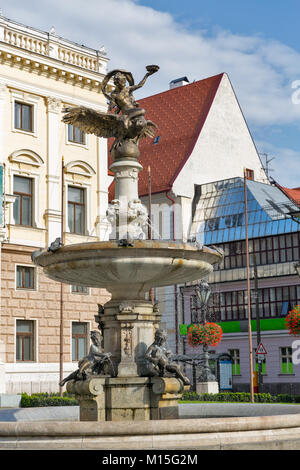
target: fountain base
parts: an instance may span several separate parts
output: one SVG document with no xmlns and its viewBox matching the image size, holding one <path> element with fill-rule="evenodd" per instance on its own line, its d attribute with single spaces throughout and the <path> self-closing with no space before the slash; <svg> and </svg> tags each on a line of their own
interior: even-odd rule
<svg viewBox="0 0 300 470">
<path fill-rule="evenodd" d="M 188 390 L 190 387 L 183 384 L 181 380 L 176 378 L 154 377 L 118 377 L 114 378 L 101 376 L 81 381 L 70 381 L 67 385 L 67 392 L 74 394 L 80 405 L 80 421 L 138 421 L 168 419 L 178 419 L 178 401 L 181 397 L 183 392 Z"/>
</svg>

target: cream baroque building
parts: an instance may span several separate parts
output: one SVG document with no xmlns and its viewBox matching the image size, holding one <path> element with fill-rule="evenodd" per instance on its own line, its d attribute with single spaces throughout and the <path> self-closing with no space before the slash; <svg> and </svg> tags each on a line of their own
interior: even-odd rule
<svg viewBox="0 0 300 470">
<path fill-rule="evenodd" d="M 77 129 L 62 122 L 62 112 L 65 107 L 82 105 L 102 111 L 106 111 L 106 101 L 101 92 L 101 82 L 105 74 L 108 60 L 105 53 L 81 46 L 59 37 L 53 31 L 46 33 L 0 17 L 0 163 L 3 167 L 4 207 L 3 226 L 1 230 L 1 270 L 0 393 L 58 391 L 60 348 L 60 316 L 63 311 L 63 357 L 64 375 L 75 369 L 79 358 L 86 353 L 89 345 L 89 330 L 96 328 L 94 317 L 98 310 L 97 304 L 108 300 L 107 292 L 96 289 L 84 289 L 79 286 L 64 285 L 62 299 L 60 284 L 50 281 L 31 261 L 32 252 L 49 246 L 56 238 L 61 236 L 62 200 L 64 205 L 64 243 L 68 244 L 103 239 L 107 236 L 107 228 L 103 221 L 107 206 L 107 149 L 105 140 L 92 135 L 85 135 Z"/>
</svg>

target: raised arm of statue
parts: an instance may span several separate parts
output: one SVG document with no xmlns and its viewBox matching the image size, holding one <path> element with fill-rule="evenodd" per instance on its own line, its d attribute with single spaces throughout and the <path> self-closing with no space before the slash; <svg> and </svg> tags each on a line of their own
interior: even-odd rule
<svg viewBox="0 0 300 470">
<path fill-rule="evenodd" d="M 155 73 L 159 70 L 159 66 L 155 65 L 148 65 L 147 67 L 146 65 L 147 72 L 143 78 L 138 84 L 129 86 L 130 91 L 132 92 L 142 87 L 145 83 L 148 77 Z"/>
</svg>

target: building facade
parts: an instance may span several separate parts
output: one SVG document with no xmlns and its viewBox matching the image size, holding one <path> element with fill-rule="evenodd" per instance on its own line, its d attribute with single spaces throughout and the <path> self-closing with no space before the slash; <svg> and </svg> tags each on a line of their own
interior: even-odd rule
<svg viewBox="0 0 300 470">
<path fill-rule="evenodd" d="M 3 171 L 3 217 L 1 231 L 1 312 L 0 320 L 1 376 L 1 393 L 58 391 L 59 364 L 61 351 L 60 330 L 61 320 L 63 325 L 63 367 L 65 375 L 76 368 L 78 359 L 87 352 L 89 345 L 89 331 L 97 327 L 93 316 L 99 311 L 97 305 L 108 300 L 108 293 L 99 289 L 87 289 L 77 286 L 61 285 L 50 280 L 31 262 L 31 255 L 34 251 L 47 248 L 55 239 L 62 236 L 64 244 L 70 244 L 105 239 L 107 228 L 103 221 L 107 206 L 107 140 L 83 133 L 78 129 L 62 123 L 63 108 L 75 106 L 86 106 L 102 111 L 106 111 L 106 101 L 101 91 L 101 82 L 106 73 L 108 59 L 104 53 L 71 42 L 57 36 L 53 30 L 46 33 L 0 17 L 0 164 Z"/>
<path fill-rule="evenodd" d="M 139 195 L 145 206 L 149 207 L 149 194 L 151 194 L 151 214 L 152 224 L 151 237 L 155 239 L 188 240 L 195 206 L 197 199 L 197 187 L 215 180 L 243 175 L 244 168 L 248 168 L 254 174 L 257 181 L 267 182 L 258 153 L 230 81 L 227 74 L 224 73 L 188 84 L 188 80 L 180 80 L 175 88 L 170 83 L 170 90 L 139 100 L 140 105 L 146 109 L 146 117 L 156 123 L 158 130 L 154 140 L 144 139 L 140 143 L 140 162 L 144 168 L 139 175 Z M 179 286 L 169 286 L 163 288 L 155 289 L 156 299 L 159 303 L 162 314 L 162 326 L 168 331 L 169 345 L 176 352 L 180 352 L 180 344 L 179 325 L 181 321 L 181 302 Z M 110 185 L 110 199 L 113 199 L 113 185 Z"/>
<path fill-rule="evenodd" d="M 291 363 L 292 339 L 285 330 L 284 319 L 290 308 L 299 302 L 299 279 L 294 268 L 294 262 L 299 260 L 299 224 L 292 214 L 299 214 L 296 198 L 300 199 L 297 191 L 270 184 L 234 91 L 227 75 L 222 74 L 189 84 L 187 79 L 175 88 L 139 101 L 147 112 L 147 117 L 158 125 L 157 135 L 153 142 L 147 141 L 141 142 L 141 154 L 140 161 L 144 169 L 139 176 L 139 194 L 146 207 L 151 203 L 152 239 L 191 240 L 201 244 L 219 246 L 225 253 L 223 264 L 208 277 L 213 290 L 211 300 L 213 318 L 221 324 L 224 332 L 222 343 L 213 353 L 230 353 L 234 359 L 234 390 L 249 390 L 249 370 L 245 234 L 243 175 L 247 175 L 247 191 L 249 202 L 249 229 L 251 264 L 256 254 L 258 286 L 258 309 L 263 342 L 268 354 L 263 364 L 263 375 L 264 390 L 274 392 L 296 392 L 300 386 L 299 373 Z M 197 352 L 188 347 L 186 340 L 186 328 L 197 316 L 198 307 L 195 298 L 195 287 L 191 285 L 156 288 L 155 293 L 162 315 L 162 325 L 168 332 L 169 345 L 175 353 L 193 354 Z M 256 323 L 252 300 L 253 351 L 256 347 Z M 255 282 L 252 278 L 251 287 L 253 292 Z M 250 271 L 253 279 L 253 265 Z"/>
<path fill-rule="evenodd" d="M 288 198 L 287 191 L 283 191 L 276 185 L 269 185 L 246 179 L 246 186 L 250 271 L 250 295 L 253 356 L 253 371 L 258 372 L 258 367 L 255 352 L 261 341 L 267 353 L 262 365 L 262 391 L 275 394 L 280 393 L 298 394 L 300 390 L 300 367 L 293 362 L 293 347 L 296 338 L 290 336 L 285 327 L 285 317 L 292 308 L 300 304 L 300 280 L 295 269 L 295 264 L 300 259 L 300 239 L 299 200 Z M 218 354 L 227 353 L 231 355 L 233 360 L 233 390 L 238 391 L 249 391 L 250 376 L 248 325 L 247 256 L 245 212 L 245 190 L 243 178 L 235 178 L 202 185 L 198 190 L 199 197 L 195 209 L 190 235 L 206 245 L 213 245 L 223 250 L 224 254 L 223 261 L 208 278 L 212 291 L 211 301 L 209 307 L 211 319 L 219 324 L 223 331 L 222 341 L 213 352 Z M 194 285 L 180 287 L 183 298 L 183 308 L 182 345 L 185 352 L 191 354 L 194 350 L 188 346 L 185 337 L 187 325 L 198 321 L 200 312 Z M 258 330 L 261 336 L 258 342 Z"/>
</svg>

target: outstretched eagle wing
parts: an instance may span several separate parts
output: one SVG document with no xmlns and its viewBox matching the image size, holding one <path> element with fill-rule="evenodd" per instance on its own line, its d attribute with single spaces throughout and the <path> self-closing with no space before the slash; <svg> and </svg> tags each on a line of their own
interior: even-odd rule
<svg viewBox="0 0 300 470">
<path fill-rule="evenodd" d="M 73 108 L 65 108 L 64 110 L 65 114 L 62 120 L 66 123 L 77 127 L 87 134 L 95 134 L 96 136 L 105 138 L 116 137 L 123 131 L 123 122 L 118 115 L 112 114 L 108 114 L 96 111 L 90 108 L 82 107 L 75 107 Z"/>
</svg>

